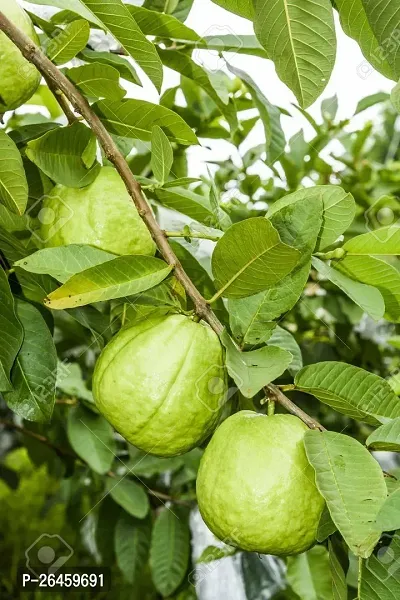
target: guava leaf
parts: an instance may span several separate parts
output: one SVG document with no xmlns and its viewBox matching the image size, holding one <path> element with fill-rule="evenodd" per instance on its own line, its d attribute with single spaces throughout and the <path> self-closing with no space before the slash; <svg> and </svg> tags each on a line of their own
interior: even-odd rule
<svg viewBox="0 0 400 600">
<path fill-rule="evenodd" d="M 61 30 L 56 36 L 50 39 L 46 46 L 46 52 L 49 59 L 53 61 L 57 65 L 63 65 L 71 60 L 85 47 L 88 42 L 90 34 L 90 26 L 88 22 L 80 19 L 67 24 L 65 28 Z"/>
<path fill-rule="evenodd" d="M 281 240 L 277 231 L 269 221 L 263 217 L 254 217 L 232 225 L 218 242 L 215 248 L 212 258 L 212 268 L 215 279 L 215 285 L 226 298 L 241 298 L 255 294 L 274 285 L 292 271 L 300 259 L 301 255 L 298 250 L 285 244 Z"/>
<path fill-rule="evenodd" d="M 386 498 L 386 487 L 382 471 L 378 463 L 358 441 L 348 436 L 334 432 L 307 431 L 304 439 L 307 456 L 316 473 L 316 485 L 327 503 L 332 519 L 353 553 L 362 558 L 368 558 L 371 554 L 380 537 L 381 533 L 375 522 L 378 513 Z"/>
<path fill-rule="evenodd" d="M 119 79 L 120 75 L 118 70 L 110 65 L 93 62 L 92 64 L 84 65 L 68 69 L 66 72 L 67 77 L 79 88 L 81 92 L 90 98 L 105 98 L 111 100 L 120 100 L 126 95 L 126 91 L 119 83 Z"/>
<path fill-rule="evenodd" d="M 163 509 L 159 514 L 154 525 L 151 539 L 150 558 L 150 563 L 152 578 L 158 592 L 164 596 L 170 596 L 179 586 L 182 582 L 186 573 L 189 561 L 190 547 L 190 534 L 187 519 L 187 515 L 177 507 L 173 507 L 173 511 L 167 508 Z"/>
<path fill-rule="evenodd" d="M 400 452 L 400 418 L 396 418 L 390 422 L 383 425 L 377 429 L 367 438 L 366 444 L 371 450 L 385 451 Z"/>
<path fill-rule="evenodd" d="M 52 336 L 40 312 L 32 305 L 26 302 L 18 301 L 17 306 L 17 314 L 24 330 L 24 338 L 19 352 L 11 372 L 12 391 L 4 393 L 4 397 L 9 407 L 17 414 L 26 420 L 40 422 L 50 422 L 54 406 L 57 371 L 57 355 Z"/>
<path fill-rule="evenodd" d="M 335 264 L 335 268 L 349 277 L 365 284 L 374 286 L 380 291 L 384 299 L 386 311 L 385 316 L 386 319 L 393 322 L 400 322 L 400 273 L 395 267 L 379 259 L 372 256 L 353 256 L 349 255 Z"/>
<path fill-rule="evenodd" d="M 144 8 L 143 6 L 129 5 L 128 9 L 133 16 L 138 26 L 145 35 L 152 35 L 172 39 L 197 42 L 202 38 L 192 29 L 180 21 L 173 15 Z"/>
<path fill-rule="evenodd" d="M 390 494 L 381 508 L 377 516 L 377 524 L 379 528 L 383 531 L 392 531 L 400 529 L 400 489 L 398 489 Z"/>
<path fill-rule="evenodd" d="M 142 520 L 138 520 L 123 511 L 117 522 L 115 532 L 115 550 L 117 563 L 127 582 L 134 583 L 138 578 L 147 561 L 149 552 L 151 531 L 151 524 L 148 519 Z"/>
<path fill-rule="evenodd" d="M 323 221 L 318 241 L 316 246 L 316 250 L 322 250 L 335 242 L 348 228 L 351 224 L 356 214 L 356 204 L 352 195 L 346 192 L 339 186 L 328 185 L 324 186 L 317 186 L 310 188 L 301 189 L 278 200 L 270 207 L 267 216 L 271 218 L 278 212 L 287 206 L 308 198 L 309 203 L 316 204 L 322 201 L 323 205 Z"/>
<path fill-rule="evenodd" d="M 0 202 L 13 213 L 21 215 L 25 212 L 28 199 L 28 185 L 20 153 L 10 136 L 6 134 L 4 130 L 0 130 L 0 153 L 1 157 L 0 166 Z"/>
<path fill-rule="evenodd" d="M 350 255 L 387 255 L 400 255 L 400 227 L 396 226 L 389 226 L 357 236 L 349 240 L 344 244 L 343 249 Z"/>
<path fill-rule="evenodd" d="M 398 80 L 400 76 L 400 51 L 399 44 L 395 42 L 398 32 L 398 10 L 399 8 L 397 0 L 361 0 L 370 26 L 377 40 L 379 46 L 377 54 L 379 58 L 383 57 L 389 64 L 393 73 L 393 79 Z"/>
<path fill-rule="evenodd" d="M 292 360 L 288 368 L 289 373 L 294 376 L 299 371 L 303 368 L 303 362 L 301 350 L 294 336 L 288 331 L 278 325 L 273 331 L 267 342 L 267 346 L 275 346 L 288 351 L 292 356 Z"/>
<path fill-rule="evenodd" d="M 216 212 L 207 197 L 181 187 L 172 187 L 168 186 L 168 188 L 158 188 L 154 190 L 154 195 L 161 204 L 171 209 L 182 213 L 199 222 L 211 227 L 216 227 L 220 228 L 225 224 L 220 222 L 222 217 L 227 224 L 230 225 L 230 220 L 227 214 L 220 209 Z"/>
<path fill-rule="evenodd" d="M 102 416 L 91 411 L 81 405 L 69 409 L 67 425 L 67 432 L 69 441 L 73 449 L 83 461 L 88 463 L 91 468 L 97 473 L 104 474 L 109 471 L 116 455 L 117 450 L 112 427 Z"/>
<path fill-rule="evenodd" d="M 153 43 L 147 39 L 138 26 L 133 16 L 129 11 L 127 6 L 120 0 L 103 0 L 101 3 L 96 0 L 80 0 L 80 4 L 86 7 L 107 29 L 138 64 L 148 76 L 160 92 L 163 79 L 163 68 Z"/>
<path fill-rule="evenodd" d="M 116 478 L 107 477 L 106 484 L 107 491 L 113 499 L 118 504 L 130 515 L 139 519 L 144 519 L 149 511 L 149 502 L 148 497 L 143 487 L 125 476 L 124 477 Z"/>
<path fill-rule="evenodd" d="M 333 361 L 327 361 L 306 366 L 295 376 L 295 383 L 296 389 L 315 396 L 321 401 L 327 404 L 337 411 L 350 417 L 359 420 L 375 425 L 380 424 L 380 419 L 393 419 L 400 416 L 400 400 L 394 393 L 387 381 L 375 374 L 367 372 L 363 369 L 345 363 Z"/>
<path fill-rule="evenodd" d="M 110 66 L 117 70 L 122 78 L 135 84 L 140 86 L 142 85 L 138 75 L 132 64 L 125 58 L 121 56 L 107 52 L 89 50 L 86 47 L 78 56 L 88 63 L 98 63 Z"/>
<path fill-rule="evenodd" d="M 153 104 L 144 100 L 132 99 L 127 99 L 120 101 L 100 100 L 91 106 L 110 133 L 129 138 L 136 138 L 145 141 L 150 141 L 153 127 L 157 125 L 161 127 L 169 139 L 183 145 L 187 145 L 198 144 L 197 137 L 189 126 L 178 114 L 167 108 L 161 105 Z"/>
<path fill-rule="evenodd" d="M 390 94 L 383 92 L 378 92 L 361 99 L 358 103 L 354 115 L 360 114 L 360 113 L 369 108 L 378 104 L 388 101 L 390 98 Z M 361 0 L 356 1 L 361 3 Z"/>
<path fill-rule="evenodd" d="M 330 280 L 333 284 L 337 286 L 355 302 L 359 306 L 376 321 L 380 320 L 383 316 L 385 312 L 385 304 L 382 295 L 378 289 L 372 286 L 361 283 L 350 278 L 318 258 L 314 257 L 312 261 L 313 266 L 324 279 Z"/>
<path fill-rule="evenodd" d="M 93 182 L 99 173 L 101 167 L 96 158 L 96 145 L 94 135 L 89 128 L 81 123 L 77 122 L 71 125 L 49 131 L 39 138 L 29 142 L 26 148 L 26 154 L 30 160 L 55 182 L 72 188 L 82 188 Z M 88 155 L 88 148 L 91 156 Z"/>
<path fill-rule="evenodd" d="M 361 567 L 360 590 L 360 600 L 397 600 L 400 596 L 400 537 L 397 531 L 393 536 L 385 535 L 382 539 L 382 546 L 379 550 L 377 556 L 373 555 L 367 560 L 362 562 Z"/>
<path fill-rule="evenodd" d="M 11 391 L 12 387 L 10 379 L 10 373 L 16 357 L 23 341 L 23 328 L 17 317 L 14 300 L 8 281 L 7 277 L 3 269 L 0 269 L 0 329 L 2 333 L 2 342 L 0 346 L 0 391 Z"/>
<path fill-rule="evenodd" d="M 45 300 L 45 304 L 50 308 L 59 310 L 132 295 L 151 288 L 163 281 L 171 271 L 171 267 L 161 260 L 153 257 L 139 256 L 122 256 L 90 268 L 75 275 L 62 286 L 50 294 Z"/>
<path fill-rule="evenodd" d="M 89 245 L 71 244 L 69 245 L 42 249 L 14 263 L 14 265 L 32 273 L 43 274 L 47 274 L 64 283 L 74 275 L 96 265 L 115 259 L 115 255 L 96 248 Z"/>
<path fill-rule="evenodd" d="M 173 150 L 168 138 L 162 129 L 157 125 L 155 125 L 152 130 L 151 141 L 151 164 L 153 173 L 158 182 L 162 185 L 168 178 L 173 162 Z"/>
<path fill-rule="evenodd" d="M 346 574 L 340 561 L 335 551 L 335 549 L 331 539 L 328 540 L 329 560 L 330 568 L 332 579 L 332 588 L 333 600 L 348 600 L 348 591 L 347 587 Z"/>
<path fill-rule="evenodd" d="M 247 398 L 251 398 L 264 387 L 283 374 L 294 358 L 291 353 L 284 349 L 276 346 L 267 346 L 254 351 L 246 352 L 241 352 L 225 330 L 221 336 L 221 341 L 226 349 L 226 363 L 228 371 L 243 395 Z"/>
<path fill-rule="evenodd" d="M 253 20 L 254 12 L 252 0 L 213 0 L 213 2 L 223 8 L 244 18 L 248 19 Z"/>
<path fill-rule="evenodd" d="M 287 568 L 287 580 L 292 590 L 303 600 L 327 600 L 331 598 L 332 594 L 332 580 L 329 565 L 329 554 L 325 547 L 321 546 L 315 546 L 314 548 L 295 557 L 288 557 Z"/>
<path fill-rule="evenodd" d="M 254 12 L 254 24 L 255 32 L 261 44 L 265 48 L 269 58 L 274 61 L 277 73 L 283 82 L 292 90 L 301 106 L 306 109 L 318 98 L 328 83 L 334 65 L 336 53 L 336 40 L 332 6 L 329 0 L 297 0 L 290 2 L 286 0 L 276 0 L 272 2 L 265 0 L 253 0 Z"/>
</svg>

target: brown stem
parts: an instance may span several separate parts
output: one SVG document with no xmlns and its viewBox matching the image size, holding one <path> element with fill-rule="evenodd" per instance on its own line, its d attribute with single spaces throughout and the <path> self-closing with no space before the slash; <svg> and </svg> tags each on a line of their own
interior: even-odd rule
<svg viewBox="0 0 400 600">
<path fill-rule="evenodd" d="M 206 301 L 189 278 L 169 244 L 166 235 L 159 226 L 143 194 L 140 186 L 134 177 L 124 157 L 118 149 L 112 138 L 97 115 L 93 112 L 87 100 L 67 78 L 24 33 L 20 30 L 0 11 L 0 28 L 19 49 L 27 60 L 36 66 L 48 82 L 57 90 L 63 93 L 75 110 L 85 119 L 100 143 L 108 160 L 113 164 L 123 180 L 130 195 L 139 213 L 149 230 L 160 252 L 167 263 L 174 267 L 174 273 L 193 302 L 196 314 L 207 322 L 218 335 L 222 334 L 223 326 Z M 314 429 L 322 427 L 297 407 L 275 386 L 269 385 L 267 389 L 267 393 L 274 396 L 277 401 L 293 414 L 297 415 L 310 427 Z"/>
<path fill-rule="evenodd" d="M 56 100 L 67 118 L 69 124 L 73 124 L 75 122 L 79 120 L 72 110 L 68 101 L 64 94 L 58 88 L 55 84 L 53 80 L 47 77 L 45 77 L 46 82 L 49 88 L 53 94 Z"/>
<path fill-rule="evenodd" d="M 13 422 L 6 419 L 0 419 L 0 423 L 7 428 L 15 430 L 26 436 L 30 437 L 44 444 L 55 451 L 58 455 L 63 456 L 69 456 L 77 459 L 77 455 L 73 452 L 67 449 L 61 448 L 52 443 L 49 439 L 42 435 L 37 433 L 18 425 Z"/>
<path fill-rule="evenodd" d="M 282 392 L 277 386 L 273 384 L 269 384 L 265 389 L 266 394 L 268 398 L 273 400 L 279 403 L 291 413 L 299 418 L 311 429 L 325 431 L 325 428 L 317 421 L 311 417 L 296 405 L 286 396 Z"/>
</svg>

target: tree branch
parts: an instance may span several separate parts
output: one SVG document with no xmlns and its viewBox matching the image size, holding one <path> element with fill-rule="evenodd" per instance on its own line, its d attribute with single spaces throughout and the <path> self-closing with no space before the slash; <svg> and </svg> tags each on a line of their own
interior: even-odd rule
<svg viewBox="0 0 400 600">
<path fill-rule="evenodd" d="M 36 440 L 50 448 L 55 451 L 57 455 L 62 456 L 67 456 L 75 458 L 78 458 L 75 453 L 67 449 L 61 448 L 52 443 L 49 439 L 42 435 L 37 433 L 18 425 L 13 422 L 6 419 L 0 419 L 0 424 L 7 428 L 15 430 L 26 436 L 30 437 Z"/>
<path fill-rule="evenodd" d="M 292 414 L 296 416 L 302 420 L 310 429 L 325 431 L 325 428 L 317 421 L 311 417 L 296 405 L 288 398 L 283 393 L 276 385 L 271 384 L 265 388 L 266 396 L 267 394 L 268 399 L 275 401 L 282 405 L 287 410 Z"/>
<path fill-rule="evenodd" d="M 74 113 L 67 99 L 63 93 L 55 85 L 53 80 L 47 77 L 45 77 L 46 82 L 48 86 L 65 115 L 70 125 L 79 120 L 77 116 Z"/>
<path fill-rule="evenodd" d="M 140 186 L 134 177 L 124 157 L 117 147 L 112 138 L 97 115 L 93 112 L 87 100 L 67 78 L 24 33 L 17 28 L 4 14 L 0 11 L 0 28 L 7 36 L 20 50 L 25 58 L 35 66 L 51 86 L 63 93 L 74 109 L 78 113 L 85 119 L 101 145 L 107 158 L 115 167 L 124 182 L 129 193 L 139 213 L 149 230 L 160 252 L 167 263 L 174 267 L 174 273 L 176 278 L 182 285 L 193 302 L 196 314 L 207 322 L 218 335 L 222 334 L 223 326 L 212 310 L 210 306 L 191 281 L 169 244 L 165 233 L 158 224 L 143 194 Z M 297 416 L 313 429 L 322 427 L 295 405 L 275 386 L 271 385 L 266 387 L 267 393 L 293 414 Z"/>
</svg>

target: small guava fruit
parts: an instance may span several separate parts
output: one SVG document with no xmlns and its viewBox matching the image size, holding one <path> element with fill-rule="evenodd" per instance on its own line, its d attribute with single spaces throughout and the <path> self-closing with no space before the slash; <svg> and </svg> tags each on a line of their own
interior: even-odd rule
<svg viewBox="0 0 400 600">
<path fill-rule="evenodd" d="M 71 188 L 58 184 L 51 191 L 44 199 L 38 218 L 41 223 L 40 230 L 40 237 L 45 247 L 50 247 L 74 244 L 89 244 L 106 251 L 120 255 L 136 254 L 147 255 L 154 255 L 156 248 L 155 244 L 146 226 L 140 216 L 121 178 L 115 169 L 111 167 L 102 167 L 97 177 L 90 185 L 83 188 Z"/>
<path fill-rule="evenodd" d="M 24 58 L 20 51 L 3 32 L 0 32 L 0 113 L 16 109 L 30 99 L 38 87 L 40 82 L 41 76 L 37 69 Z M 37 44 L 39 44 L 39 40 L 32 23 L 28 15 L 18 4 L 15 0 L 0 0 L 0 11 L 11 21 Z"/>
<path fill-rule="evenodd" d="M 266 416 L 246 410 L 229 417 L 216 431 L 206 449 L 201 461 L 197 479 L 197 497 L 200 511 L 204 520 L 212 532 L 226 543 L 248 551 L 283 556 L 303 553 L 315 543 L 318 525 L 324 506 L 324 501 L 315 484 L 315 474 L 306 456 L 303 440 L 307 427 L 296 417 L 289 415 Z"/>
<path fill-rule="evenodd" d="M 104 349 L 96 364 L 93 380 L 93 391 L 96 404 L 101 413 L 125 439 L 142 450 L 158 456 L 174 456 L 187 452 L 203 441 L 213 430 L 219 420 L 227 389 L 223 349 L 217 336 L 207 324 L 199 323 L 184 315 L 173 314 L 166 316 L 147 319 L 119 332 Z"/>
</svg>

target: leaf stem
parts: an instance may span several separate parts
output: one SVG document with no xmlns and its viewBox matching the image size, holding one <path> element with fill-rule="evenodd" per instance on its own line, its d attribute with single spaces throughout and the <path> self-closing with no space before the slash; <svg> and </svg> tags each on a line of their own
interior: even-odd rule
<svg viewBox="0 0 400 600">
<path fill-rule="evenodd" d="M 186 273 L 168 242 L 168 238 L 158 224 L 144 196 L 140 185 L 135 178 L 128 164 L 109 133 L 98 116 L 93 112 L 87 100 L 74 85 L 46 56 L 36 44 L 20 30 L 0 11 L 0 29 L 19 49 L 23 55 L 30 63 L 34 64 L 52 88 L 61 92 L 78 114 L 82 116 L 92 130 L 103 149 L 106 157 L 115 167 L 122 179 L 141 217 L 145 223 L 165 261 L 174 268 L 175 277 L 182 285 L 193 303 L 196 314 L 207 322 L 214 331 L 219 335 L 223 332 L 224 327 L 212 310 L 210 304 L 220 297 L 224 290 L 220 290 L 210 301 L 206 301 Z M 267 394 L 273 395 L 275 400 L 279 402 L 291 412 L 297 415 L 312 428 L 324 428 L 299 409 L 275 386 L 271 384 L 267 388 Z"/>
<path fill-rule="evenodd" d="M 203 239 L 218 242 L 221 236 L 210 234 L 198 232 L 194 232 L 190 231 L 191 232 L 179 231 L 164 231 L 165 236 L 168 238 L 186 238 Z"/>
</svg>

